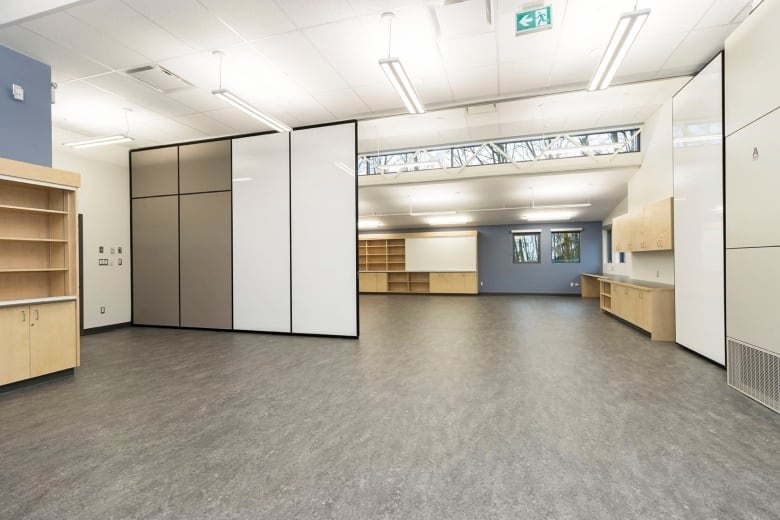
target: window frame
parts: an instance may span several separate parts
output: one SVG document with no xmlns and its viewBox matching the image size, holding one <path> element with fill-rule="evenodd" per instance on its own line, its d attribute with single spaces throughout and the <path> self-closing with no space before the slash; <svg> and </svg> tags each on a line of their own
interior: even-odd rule
<svg viewBox="0 0 780 520">
<path fill-rule="evenodd" d="M 542 255 L 541 252 L 541 237 L 542 229 L 532 229 L 528 230 L 511 230 L 512 238 L 512 256 L 513 264 L 519 265 L 536 264 L 541 264 Z M 536 240 L 536 260 L 534 261 L 519 260 L 517 245 L 518 245 L 517 238 L 520 236 L 535 236 Z"/>
<path fill-rule="evenodd" d="M 554 264 L 567 264 L 582 263 L 582 228 L 561 228 L 559 229 L 551 229 L 550 234 L 551 240 L 550 244 L 551 256 L 551 262 Z M 556 259 L 556 244 L 555 235 L 560 234 L 567 234 L 570 233 L 576 233 L 577 235 L 576 245 L 577 249 L 577 256 L 576 260 L 560 260 Z"/>
</svg>

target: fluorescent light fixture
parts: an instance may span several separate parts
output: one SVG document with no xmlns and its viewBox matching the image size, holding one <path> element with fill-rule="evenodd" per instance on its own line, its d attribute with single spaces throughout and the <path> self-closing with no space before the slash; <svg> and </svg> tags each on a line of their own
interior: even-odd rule
<svg viewBox="0 0 780 520">
<path fill-rule="evenodd" d="M 426 222 L 430 225 L 434 226 L 437 225 L 454 225 L 465 224 L 471 221 L 470 217 L 463 215 L 453 215 L 449 216 L 441 216 L 429 218 Z"/>
<path fill-rule="evenodd" d="M 425 112 L 425 109 L 418 97 L 399 59 L 397 58 L 385 58 L 379 60 L 379 64 L 406 107 L 410 114 L 421 114 Z"/>
<path fill-rule="evenodd" d="M 265 124 L 278 132 L 291 132 L 292 128 L 273 118 L 264 114 L 254 107 L 227 89 L 212 90 L 212 94 Z"/>
<path fill-rule="evenodd" d="M 589 202 L 587 203 L 561 204 L 557 205 L 534 205 L 532 209 L 556 209 L 571 208 L 590 207 L 593 205 Z"/>
<path fill-rule="evenodd" d="M 722 139 L 722 135 L 718 134 L 714 134 L 710 135 L 688 136 L 682 137 L 678 137 L 673 139 L 674 143 L 698 142 L 707 141 L 718 141 Z"/>
<path fill-rule="evenodd" d="M 232 182 L 246 182 L 251 181 L 254 179 L 250 177 L 238 177 L 232 179 Z"/>
<path fill-rule="evenodd" d="M 354 169 L 348 166 L 344 163 L 340 161 L 333 162 L 334 166 L 335 166 L 351 176 L 355 175 Z"/>
<path fill-rule="evenodd" d="M 447 215 L 452 215 L 456 214 L 456 211 L 441 211 L 419 212 L 413 212 L 413 211 L 408 214 L 411 216 L 424 216 Z"/>
<path fill-rule="evenodd" d="M 424 161 L 420 162 L 401 163 L 392 165 L 379 165 L 374 168 L 381 173 L 389 173 L 398 172 L 405 169 L 422 168 L 443 168 L 443 167 L 440 161 Z"/>
<path fill-rule="evenodd" d="M 622 14 L 619 19 L 609 43 L 602 57 L 595 74 L 587 90 L 591 91 L 604 89 L 609 86 L 617 70 L 630 49 L 634 41 L 641 30 L 650 13 L 650 9 L 643 9 Z"/>
<path fill-rule="evenodd" d="M 554 149 L 548 149 L 543 151 L 543 155 L 548 156 L 563 152 L 587 152 L 604 149 L 610 149 L 614 151 L 624 147 L 627 143 L 609 143 L 601 145 L 595 145 L 571 147 L 566 147 Z"/>
<path fill-rule="evenodd" d="M 523 215 L 522 218 L 530 222 L 545 221 L 565 220 L 569 220 L 575 215 L 571 212 L 559 211 L 549 211 L 547 212 L 537 212 Z"/>
<path fill-rule="evenodd" d="M 116 135 L 85 140 L 63 143 L 64 145 L 75 149 L 79 149 L 100 146 L 132 141 L 133 139 L 123 134 Z"/>
<path fill-rule="evenodd" d="M 381 227 L 384 225 L 382 221 L 375 219 L 360 219 L 358 222 L 358 229 L 368 229 Z"/>
</svg>

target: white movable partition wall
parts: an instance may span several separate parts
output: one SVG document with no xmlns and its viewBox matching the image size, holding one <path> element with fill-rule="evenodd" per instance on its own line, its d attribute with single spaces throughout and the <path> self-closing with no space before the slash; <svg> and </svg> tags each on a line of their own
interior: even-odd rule
<svg viewBox="0 0 780 520">
<path fill-rule="evenodd" d="M 356 122 L 346 122 L 279 133 L 220 139 L 131 152 L 134 242 L 133 280 L 149 282 L 134 285 L 134 324 L 358 337 L 357 279 L 357 241 Z M 182 284 L 163 284 L 153 275 L 161 264 L 168 267 L 166 277 Z M 161 208 L 147 204 L 147 197 L 153 201 L 170 199 L 173 206 Z M 161 173 L 168 172 L 172 181 L 160 186 Z M 160 264 L 160 255 L 172 253 L 172 261 Z M 162 213 L 171 228 L 156 225 Z M 164 314 L 157 302 L 166 302 Z M 197 160 L 201 152 L 208 160 Z"/>
<path fill-rule="evenodd" d="M 718 56 L 673 97 L 673 121 L 675 305 L 676 342 L 722 365 L 725 361 L 723 202 L 723 173 L 722 54 Z"/>
<path fill-rule="evenodd" d="M 356 237 L 357 230 L 355 162 L 356 154 L 356 124 L 352 122 L 294 131 L 291 137 L 291 201 L 292 333 L 358 336 L 357 302 L 357 260 Z"/>
<path fill-rule="evenodd" d="M 233 327 L 238 330 L 277 332 L 290 332 L 290 203 L 289 133 L 274 133 L 235 139 L 232 140 L 233 220 Z"/>
</svg>

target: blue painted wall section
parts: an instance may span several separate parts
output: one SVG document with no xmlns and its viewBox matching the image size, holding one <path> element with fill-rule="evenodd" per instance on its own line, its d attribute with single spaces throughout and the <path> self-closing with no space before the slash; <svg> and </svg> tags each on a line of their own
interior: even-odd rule
<svg viewBox="0 0 780 520">
<path fill-rule="evenodd" d="M 11 50 L 0 46 L 0 157 L 23 161 L 50 167 L 52 163 L 52 138 L 50 85 L 51 81 L 51 67 Z M 24 88 L 24 102 L 13 100 L 12 89 L 13 82 Z"/>
<path fill-rule="evenodd" d="M 426 231 L 478 230 L 478 259 L 480 286 L 479 293 L 577 294 L 581 294 L 581 287 L 571 287 L 570 283 L 580 283 L 580 274 L 584 272 L 600 274 L 602 270 L 602 222 L 562 222 L 551 224 L 521 224 L 473 227 L 434 228 L 390 230 L 386 232 L 410 233 Z M 582 228 L 581 239 L 581 263 L 552 263 L 551 238 L 550 229 Z M 541 229 L 541 262 L 537 264 L 513 264 L 513 244 L 512 231 L 524 229 Z"/>
<path fill-rule="evenodd" d="M 546 294 L 580 294 L 580 287 L 570 287 L 571 282 L 580 283 L 580 273 L 602 273 L 602 241 L 601 222 L 566 222 L 553 224 L 521 224 L 502 226 L 486 226 L 478 228 L 479 279 L 482 284 L 479 289 L 481 293 L 523 293 Z M 552 263 L 551 240 L 550 229 L 564 229 L 567 228 L 582 228 L 580 263 Z M 511 230 L 541 229 L 541 262 L 537 264 L 514 264 L 512 251 L 513 243 Z"/>
</svg>

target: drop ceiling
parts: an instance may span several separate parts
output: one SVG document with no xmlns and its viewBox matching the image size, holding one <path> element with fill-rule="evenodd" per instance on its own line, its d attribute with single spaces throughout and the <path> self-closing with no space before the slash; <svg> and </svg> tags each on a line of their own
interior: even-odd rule
<svg viewBox="0 0 780 520">
<path fill-rule="evenodd" d="M 643 122 L 659 105 L 658 88 L 640 86 L 650 80 L 685 77 L 698 71 L 722 48 L 724 39 L 748 13 L 749 0 L 638 0 L 637 5 L 653 12 L 616 76 L 614 84 L 635 84 L 637 90 L 612 88 L 602 93 L 583 93 L 620 13 L 634 9 L 635 0 L 552 0 L 553 29 L 515 37 L 514 16 L 528 1 L 492 0 L 492 23 L 471 13 L 484 13 L 485 0 L 468 0 L 447 5 L 437 0 L 101 0 L 72 2 L 52 0 L 40 3 L 53 9 L 31 15 L 23 9 L 13 22 L 14 11 L 0 12 L 0 44 L 51 65 L 53 81 L 57 83 L 57 101 L 53 108 L 54 144 L 127 131 L 123 108 L 130 108 L 129 131 L 134 143 L 84 150 L 84 156 L 126 164 L 126 151 L 131 148 L 266 130 L 261 124 L 210 95 L 220 82 L 219 64 L 212 51 L 224 51 L 222 84 L 267 113 L 293 127 L 352 118 L 361 119 L 360 149 L 375 150 L 535 133 L 541 129 L 566 130 Z M 403 106 L 376 63 L 388 53 L 387 26 L 379 14 L 394 11 L 392 54 L 401 58 L 425 106 L 433 110 L 416 120 L 403 115 Z M 159 65 L 192 86 L 159 93 L 126 74 L 126 70 Z M 464 110 L 436 110 L 504 100 L 520 100 L 500 105 L 496 113 L 468 116 Z M 577 93 L 586 98 L 538 97 L 561 92 Z"/>
</svg>

